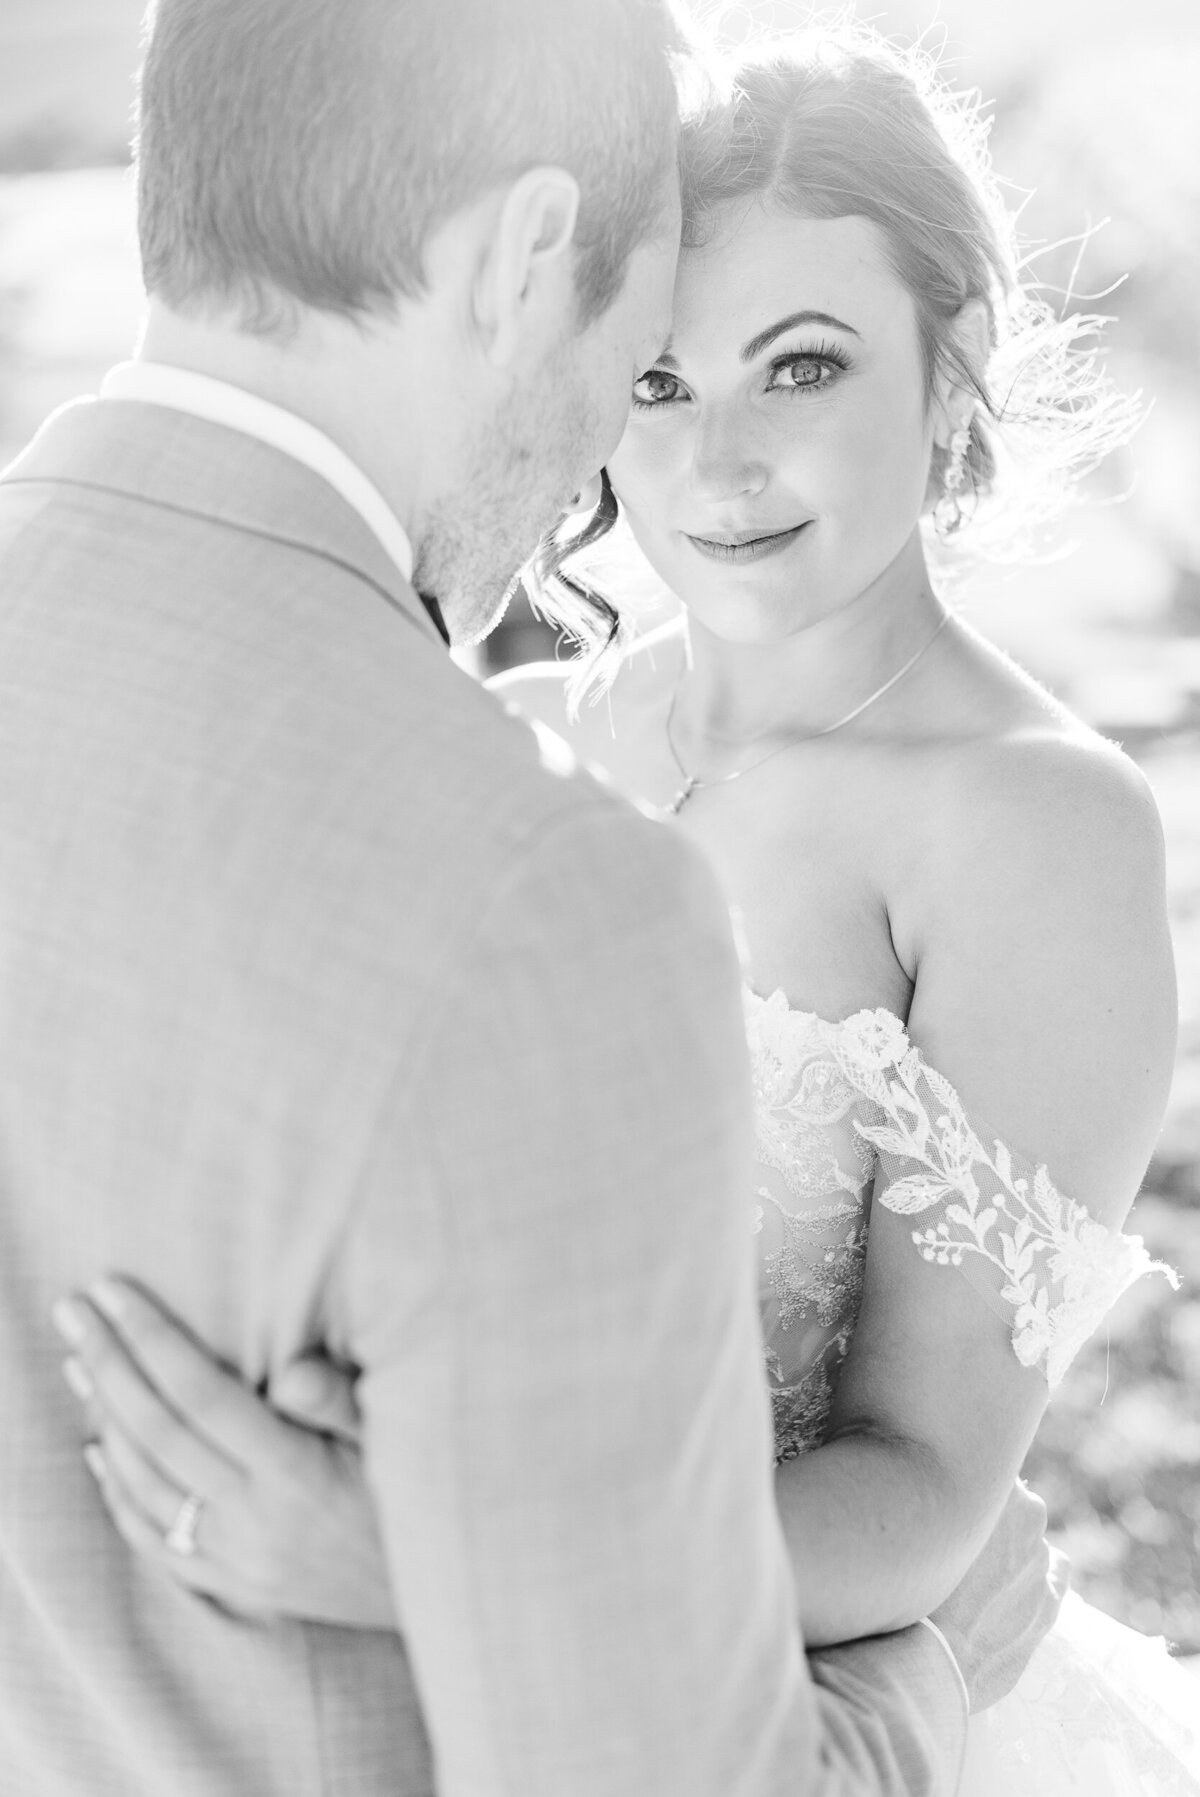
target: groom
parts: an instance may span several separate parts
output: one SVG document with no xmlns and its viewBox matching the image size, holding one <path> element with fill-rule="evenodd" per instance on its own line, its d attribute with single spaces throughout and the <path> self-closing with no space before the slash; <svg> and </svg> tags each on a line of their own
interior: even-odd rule
<svg viewBox="0 0 1200 1797">
<path fill-rule="evenodd" d="M 804 1660 L 774 1511 L 748 1229 L 749 1113 L 734 961 L 718 896 L 682 845 L 538 747 L 444 652 L 488 630 L 535 539 L 616 445 L 633 376 L 655 358 L 667 328 L 678 226 L 669 17 L 647 0 L 159 0 L 141 89 L 140 230 L 150 309 L 140 357 L 51 421 L 0 484 L 0 1156 L 0 1788 L 29 1797 L 264 1797 L 311 1792 L 408 1797 L 813 1797 L 822 1792 L 952 1792 L 964 1741 L 963 1681 L 944 1640 L 925 1628 Z M 237 1620 L 132 1560 L 91 1485 L 48 1311 L 111 1265 L 144 1280 L 254 1384 L 318 1344 L 360 1367 L 366 1450 L 404 1637 Z M 954 1643 L 970 1679 L 990 1677 L 1011 1631 L 964 1616 Z M 184 1547 L 197 1513 L 179 1491 L 175 1538 Z"/>
</svg>

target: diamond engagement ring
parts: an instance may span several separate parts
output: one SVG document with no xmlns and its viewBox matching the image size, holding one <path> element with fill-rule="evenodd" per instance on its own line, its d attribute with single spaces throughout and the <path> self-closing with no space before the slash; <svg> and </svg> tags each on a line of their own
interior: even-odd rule
<svg viewBox="0 0 1200 1797">
<path fill-rule="evenodd" d="M 164 1537 L 164 1543 L 168 1550 L 183 1557 L 193 1557 L 197 1551 L 196 1535 L 204 1500 L 194 1494 L 188 1494 L 184 1499 L 170 1529 Z"/>
</svg>

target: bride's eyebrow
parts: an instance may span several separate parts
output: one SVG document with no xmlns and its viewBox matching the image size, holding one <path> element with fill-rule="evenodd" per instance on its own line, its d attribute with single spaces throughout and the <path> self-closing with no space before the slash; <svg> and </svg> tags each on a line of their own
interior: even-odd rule
<svg viewBox="0 0 1200 1797">
<path fill-rule="evenodd" d="M 743 363 L 750 363 L 776 338 L 792 328 L 807 324 L 816 324 L 846 332 L 857 337 L 862 336 L 854 327 L 832 315 L 818 310 L 800 310 L 781 319 L 748 341 L 741 350 L 740 357 Z"/>
<path fill-rule="evenodd" d="M 800 325 L 815 324 L 839 330 L 860 338 L 861 334 L 852 326 L 833 315 L 817 310 L 806 309 L 787 315 L 748 341 L 739 353 L 742 363 L 750 363 L 781 334 Z M 654 365 L 655 369 L 678 371 L 680 364 L 668 345 L 659 355 Z"/>
</svg>

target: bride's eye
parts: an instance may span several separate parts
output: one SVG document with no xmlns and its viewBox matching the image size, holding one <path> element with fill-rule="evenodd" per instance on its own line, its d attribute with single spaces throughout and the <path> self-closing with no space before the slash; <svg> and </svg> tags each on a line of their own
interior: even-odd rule
<svg viewBox="0 0 1200 1797">
<path fill-rule="evenodd" d="M 632 402 L 635 407 L 646 409 L 671 403 L 679 398 L 682 390 L 681 383 L 673 376 L 661 370 L 651 369 L 635 381 L 632 390 Z"/>
<path fill-rule="evenodd" d="M 772 361 L 767 391 L 798 392 L 820 390 L 830 385 L 837 375 L 849 367 L 849 359 L 839 347 L 823 344 L 818 349 L 781 356 Z"/>
</svg>

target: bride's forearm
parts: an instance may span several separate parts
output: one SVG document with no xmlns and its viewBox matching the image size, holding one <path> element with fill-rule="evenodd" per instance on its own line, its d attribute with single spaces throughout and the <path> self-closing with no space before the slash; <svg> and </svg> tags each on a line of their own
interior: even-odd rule
<svg viewBox="0 0 1200 1797">
<path fill-rule="evenodd" d="M 776 1475 L 777 1504 L 796 1580 L 800 1622 L 807 1647 L 819 1647 L 903 1628 L 935 1609 L 957 1585 L 983 1545 L 992 1519 L 970 1515 L 952 1476 L 932 1450 L 918 1442 L 851 1429 L 810 1452 L 780 1465 Z"/>
</svg>

